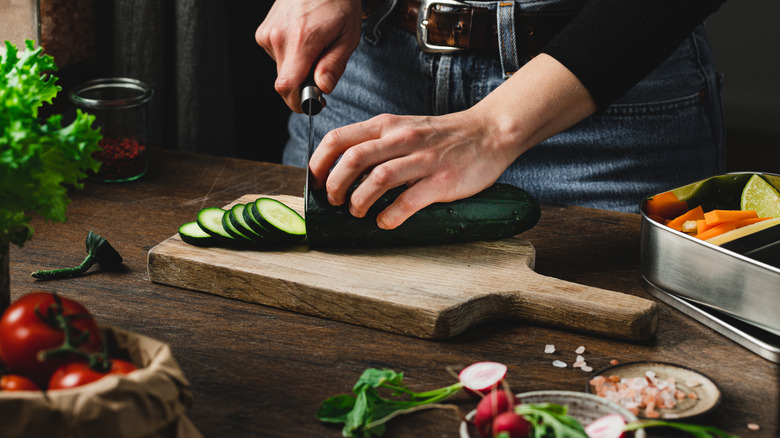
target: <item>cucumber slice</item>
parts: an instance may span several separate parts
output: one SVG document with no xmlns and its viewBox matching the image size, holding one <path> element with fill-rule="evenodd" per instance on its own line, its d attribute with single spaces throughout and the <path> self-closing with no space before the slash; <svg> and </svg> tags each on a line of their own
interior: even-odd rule
<svg viewBox="0 0 780 438">
<path fill-rule="evenodd" d="M 183 224 L 179 227 L 178 232 L 183 242 L 193 245 L 205 247 L 208 246 L 212 246 L 217 244 L 221 241 L 207 233 L 200 227 L 196 221 Z"/>
<path fill-rule="evenodd" d="M 200 210 L 197 215 L 197 224 L 208 234 L 226 243 L 234 242 L 237 240 L 226 231 L 222 223 L 223 218 L 226 210 L 216 207 L 207 207 Z"/>
<path fill-rule="evenodd" d="M 257 241 L 262 240 L 263 236 L 260 234 L 254 231 L 246 221 L 244 217 L 245 204 L 236 204 L 229 210 L 229 219 L 231 223 L 238 231 L 251 238 Z"/>
<path fill-rule="evenodd" d="M 226 232 L 238 241 L 243 243 L 252 244 L 256 243 L 255 239 L 247 235 L 235 227 L 230 220 L 230 210 L 224 212 L 222 219 L 222 225 Z"/>
<path fill-rule="evenodd" d="M 275 236 L 268 230 L 263 227 L 255 218 L 255 214 L 251 211 L 256 208 L 254 202 L 245 205 L 242 215 L 244 222 L 252 231 L 261 236 L 265 240 L 273 240 Z"/>
<path fill-rule="evenodd" d="M 281 202 L 271 198 L 258 198 L 249 209 L 250 212 L 255 221 L 259 224 L 273 236 L 286 240 L 300 240 L 304 238 L 306 234 L 306 226 L 305 221 L 297 212 Z"/>
</svg>

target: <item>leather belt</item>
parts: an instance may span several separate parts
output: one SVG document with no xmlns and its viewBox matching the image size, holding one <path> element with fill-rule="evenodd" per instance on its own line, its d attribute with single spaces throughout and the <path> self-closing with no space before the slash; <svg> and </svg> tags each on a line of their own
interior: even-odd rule
<svg viewBox="0 0 780 438">
<path fill-rule="evenodd" d="M 388 18 L 396 25 L 416 35 L 420 49 L 426 52 L 449 52 L 469 50 L 498 52 L 499 43 L 496 10 L 470 5 L 457 0 L 400 0 Z M 577 15 L 580 9 L 554 9 L 539 11 L 514 11 L 517 51 L 522 54 L 536 54 Z M 364 19 L 383 5 L 384 0 L 363 0 Z"/>
</svg>

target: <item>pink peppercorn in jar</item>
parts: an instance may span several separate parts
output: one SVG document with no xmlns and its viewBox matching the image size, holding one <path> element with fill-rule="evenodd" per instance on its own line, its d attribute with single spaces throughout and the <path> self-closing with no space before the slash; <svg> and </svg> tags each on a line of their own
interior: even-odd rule
<svg viewBox="0 0 780 438">
<path fill-rule="evenodd" d="M 102 163 L 98 173 L 89 176 L 89 179 L 106 182 L 124 182 L 136 180 L 144 175 L 148 169 L 147 142 L 147 111 L 148 103 L 153 96 L 153 89 L 143 82 L 135 79 L 118 77 L 97 79 L 83 83 L 73 88 L 69 94 L 70 99 L 78 108 L 95 116 L 95 125 L 99 127 L 103 137 L 100 143 L 102 150 L 95 152 L 94 157 Z"/>
</svg>

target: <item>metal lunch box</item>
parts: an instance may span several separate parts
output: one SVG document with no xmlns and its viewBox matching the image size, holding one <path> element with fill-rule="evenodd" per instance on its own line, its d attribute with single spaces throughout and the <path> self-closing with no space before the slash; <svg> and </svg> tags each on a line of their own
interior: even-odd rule
<svg viewBox="0 0 780 438">
<path fill-rule="evenodd" d="M 647 216 L 646 202 L 656 194 L 647 197 L 640 203 L 641 225 L 641 273 L 653 295 L 770 360 L 780 363 L 780 298 L 780 257 L 776 256 L 780 243 L 775 226 L 762 247 L 772 249 L 759 257 L 738 249 L 718 246 L 670 228 Z M 705 212 L 714 209 L 739 209 L 742 191 L 749 178 L 757 172 L 738 172 L 715 176 L 670 190 L 687 202 L 690 209 L 700 204 Z M 761 339 L 746 335 L 743 330 L 734 330 L 733 320 L 758 329 Z M 758 173 L 773 186 L 780 191 L 780 175 Z"/>
</svg>

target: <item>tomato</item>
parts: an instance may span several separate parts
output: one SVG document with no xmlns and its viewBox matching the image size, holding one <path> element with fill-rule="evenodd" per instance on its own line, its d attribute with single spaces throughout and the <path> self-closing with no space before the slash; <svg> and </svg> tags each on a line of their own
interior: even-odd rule
<svg viewBox="0 0 780 438">
<path fill-rule="evenodd" d="M 108 372 L 102 372 L 93 370 L 86 361 L 71 362 L 61 366 L 53 373 L 49 382 L 48 389 L 50 390 L 72 388 L 84 385 L 98 380 L 108 375 L 119 374 L 128 374 L 137 369 L 132 363 L 119 359 L 111 359 L 111 366 Z"/>
<path fill-rule="evenodd" d="M 6 374 L 1 376 L 0 377 L 0 392 L 5 391 L 40 391 L 39 387 L 31 380 L 23 376 L 15 374 Z"/>
<path fill-rule="evenodd" d="M 53 322 L 58 312 L 69 319 L 69 325 L 74 338 L 85 333 L 85 339 L 78 349 L 88 352 L 99 352 L 102 348 L 101 336 L 96 321 L 81 304 L 61 296 L 56 297 L 61 304 L 61 313 L 57 311 L 57 302 L 54 294 L 47 292 L 34 292 L 22 296 L 9 306 L 0 320 L 0 358 L 11 372 L 22 374 L 30 378 L 41 387 L 45 387 L 53 371 L 65 363 L 74 360 L 74 354 L 52 357 L 45 361 L 39 360 L 38 353 L 62 346 L 65 339 L 64 331 L 60 329 Z"/>
</svg>

